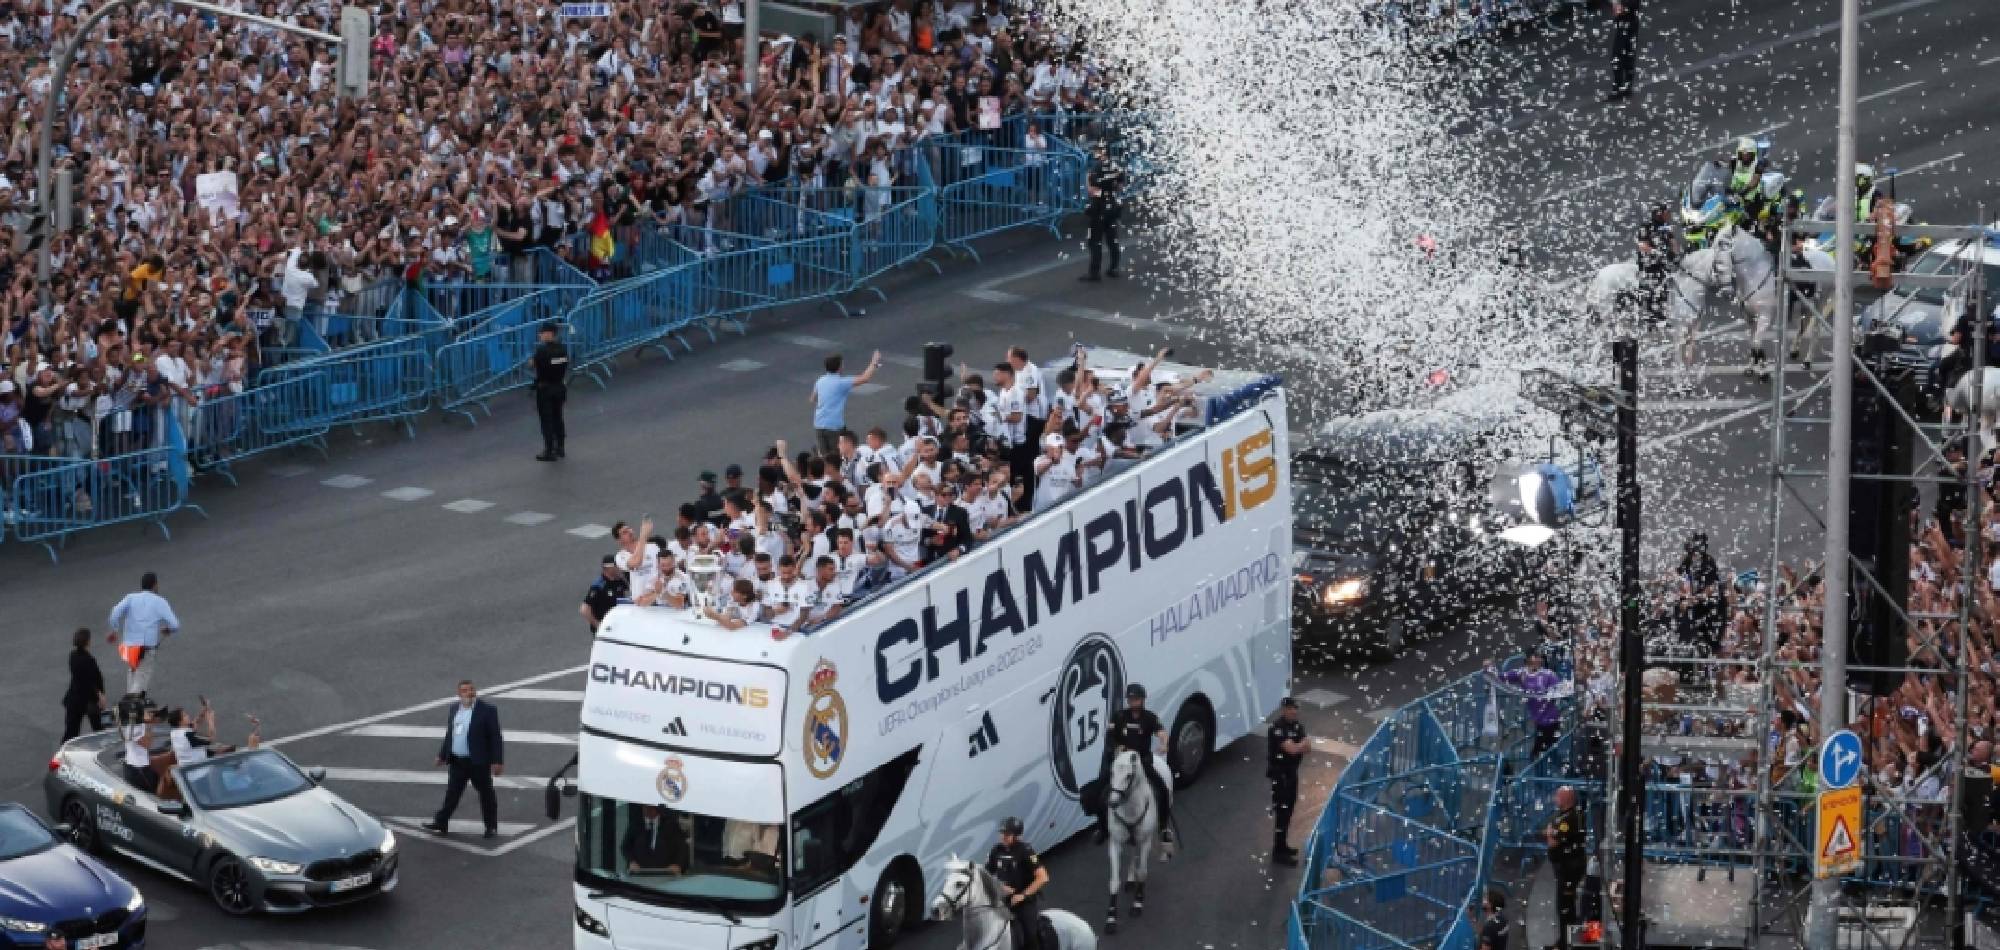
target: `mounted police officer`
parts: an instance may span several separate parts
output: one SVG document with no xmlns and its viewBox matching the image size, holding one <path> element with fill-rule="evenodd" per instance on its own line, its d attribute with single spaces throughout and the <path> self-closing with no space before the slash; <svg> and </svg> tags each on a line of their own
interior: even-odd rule
<svg viewBox="0 0 2000 950">
<path fill-rule="evenodd" d="M 1092 166 L 1088 176 L 1088 199 L 1085 210 L 1088 223 L 1087 243 L 1089 252 L 1089 270 L 1080 280 L 1098 282 L 1104 247 L 1108 243 L 1110 252 L 1109 267 L 1103 274 L 1115 279 L 1122 276 L 1119 268 L 1121 249 L 1117 236 L 1117 223 L 1122 211 L 1118 196 L 1125 186 L 1125 174 L 1109 157 L 1105 145 L 1099 144 L 1095 149 Z"/>
<path fill-rule="evenodd" d="M 1000 823 L 1000 841 L 989 852 L 985 867 L 1003 885 L 1015 921 L 1014 932 L 1018 937 L 1020 950 L 1038 950 L 1040 925 L 1039 894 L 1049 883 L 1049 874 L 1036 852 L 1021 837 L 1024 827 L 1019 817 L 1007 817 Z"/>
<path fill-rule="evenodd" d="M 1588 870 L 1587 818 L 1578 805 L 1575 789 L 1564 785 L 1556 791 L 1557 812 L 1544 829 L 1544 835 L 1549 851 L 1549 859 L 1557 881 L 1558 947 L 1569 950 L 1571 927 L 1579 923 L 1579 894 Z"/>
<path fill-rule="evenodd" d="M 535 458 L 540 461 L 554 461 L 565 457 L 566 432 L 563 417 L 563 409 L 567 393 L 567 378 L 570 367 L 570 360 L 566 345 L 558 340 L 558 326 L 554 321 L 541 324 L 538 331 L 539 343 L 533 355 L 534 393 L 545 450 Z"/>
<path fill-rule="evenodd" d="M 1297 866 L 1297 850 L 1288 845 L 1287 834 L 1298 796 L 1298 770 L 1310 743 L 1304 727 L 1299 721 L 1297 701 L 1290 696 L 1281 701 L 1279 718 L 1267 730 L 1267 776 L 1271 781 L 1274 830 L 1272 857 L 1274 862 L 1288 866 Z"/>
<path fill-rule="evenodd" d="M 1143 772 L 1151 783 L 1155 799 L 1161 810 L 1160 826 L 1162 841 L 1169 843 L 1175 841 L 1171 824 L 1171 800 L 1163 769 L 1156 767 L 1153 747 L 1158 746 L 1164 755 L 1166 734 L 1159 718 L 1145 707 L 1146 691 L 1142 684 L 1131 683 L 1125 689 L 1127 706 L 1113 714 L 1108 725 L 1101 776 L 1108 776 L 1111 760 L 1120 750 L 1131 749 L 1139 755 Z M 1107 808 L 1099 811 L 1095 841 L 1100 844 L 1108 840 Z"/>
</svg>

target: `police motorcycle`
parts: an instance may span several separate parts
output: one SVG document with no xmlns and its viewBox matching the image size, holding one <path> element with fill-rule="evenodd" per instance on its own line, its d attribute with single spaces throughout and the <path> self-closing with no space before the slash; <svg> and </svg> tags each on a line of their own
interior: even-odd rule
<svg viewBox="0 0 2000 950">
<path fill-rule="evenodd" d="M 1892 167 L 1877 181 L 1873 164 L 1859 163 L 1855 166 L 1857 204 L 1852 212 L 1856 217 L 1857 256 L 1864 261 L 1872 254 L 1875 237 L 1873 221 L 1877 203 L 1890 202 L 1894 209 L 1894 223 L 1900 226 L 1911 223 L 1914 213 L 1914 204 L 1897 200 L 1894 194 L 1894 183 L 1897 170 Z M 1912 255 L 1928 248 L 1932 242 L 1928 239 L 1899 238 L 1895 242 L 1895 269 L 1901 272 Z M 1837 198 L 1830 195 L 1818 204 L 1810 218 L 1815 222 L 1828 223 L 1837 222 L 1840 211 Z M 1828 254 L 1835 253 L 1834 232 L 1830 229 L 1808 241 L 1811 246 Z"/>
<path fill-rule="evenodd" d="M 1786 173 L 1768 168 L 1769 139 L 1738 139 L 1733 159 L 1711 159 L 1698 166 L 1693 179 L 1682 191 L 1679 218 L 1688 250 L 1696 250 L 1706 245 L 1728 223 L 1743 224 L 1757 215 L 1751 205 L 1766 205 L 1782 200 L 1789 179 Z"/>
</svg>

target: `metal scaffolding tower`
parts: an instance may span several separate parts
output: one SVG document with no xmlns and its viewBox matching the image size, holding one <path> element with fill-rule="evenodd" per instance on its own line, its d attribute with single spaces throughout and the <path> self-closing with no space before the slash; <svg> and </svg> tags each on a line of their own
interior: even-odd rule
<svg viewBox="0 0 2000 950">
<path fill-rule="evenodd" d="M 1976 437 L 1986 352 L 1977 319 L 1966 335 L 1971 354 L 1969 413 L 1938 412 L 1947 397 L 1933 388 L 1933 362 L 1903 350 L 1894 297 L 1880 320 L 1855 330 L 1853 401 L 1872 403 L 1874 419 L 1857 411 L 1855 443 L 1875 439 L 1876 460 L 1857 460 L 1849 479 L 1857 499 L 1849 511 L 1829 511 L 1813 493 L 1828 488 L 1828 468 L 1796 457 L 1828 448 L 1836 409 L 1822 394 L 1840 389 L 1812 350 L 1827 320 L 1834 270 L 1792 267 L 1791 237 L 1831 235 L 1832 223 L 1814 222 L 1791 225 L 1776 252 L 1780 298 L 1776 353 L 1784 370 L 1772 375 L 1770 411 L 1769 566 L 1764 576 L 1763 645 L 1755 667 L 1754 741 L 1747 748 L 1756 786 L 1753 926 L 1757 937 L 1790 937 L 1792 945 L 1807 946 L 1814 934 L 1834 934 L 1835 947 L 1894 948 L 1949 945 L 1961 911 L 1958 789 L 1967 743 L 1952 740 L 1938 761 L 1897 765 L 1927 777 L 1890 786 L 1874 766 L 1884 740 L 1883 715 L 1901 715 L 1891 695 L 1911 677 L 1933 682 L 1956 704 L 1950 729 L 1964 728 L 1968 696 L 1965 642 L 1974 600 L 1969 585 L 1942 591 L 1945 606 L 1918 610 L 1891 593 L 1909 588 L 1879 568 L 1907 571 L 1901 532 L 1885 530 L 1871 551 L 1849 553 L 1852 596 L 1833 606 L 1848 613 L 1849 638 L 1908 638 L 1888 663 L 1878 662 L 1880 647 L 1847 651 L 1844 682 L 1819 685 L 1847 693 L 1845 722 L 1863 740 L 1861 866 L 1839 875 L 1834 920 L 1813 927 L 1808 912 L 1822 836 L 1815 822 L 1819 799 L 1815 761 L 1825 737 L 1813 729 L 1811 684 L 1822 674 L 1821 658 L 1799 644 L 1798 631 L 1814 628 L 1810 614 L 1828 607 L 1807 597 L 1800 608 L 1780 603 L 1781 570 L 1806 560 L 1831 520 L 1870 517 L 1869 502 L 1909 504 L 1954 482 L 1964 494 L 1957 576 L 1972 585 L 1983 582 L 1977 449 L 1956 466 L 1946 455 Z M 1943 326 L 1949 329 L 1965 302 L 1983 316 L 1982 227 L 1896 226 L 1897 240 L 1965 241 L 1963 256 L 1934 250 L 1923 273 L 1892 273 L 1874 283 L 1884 291 L 1927 291 L 1943 300 Z M 1786 521 L 1803 514 L 1813 542 L 1786 550 Z M 1816 571 L 1798 570 L 1800 586 L 1833 573 L 1825 564 Z M 1863 488 L 1866 482 L 1881 486 L 1879 500 Z M 1849 280 L 1869 281 L 1868 272 L 1856 271 Z M 1786 721 L 1798 735 L 1780 734 Z"/>
</svg>

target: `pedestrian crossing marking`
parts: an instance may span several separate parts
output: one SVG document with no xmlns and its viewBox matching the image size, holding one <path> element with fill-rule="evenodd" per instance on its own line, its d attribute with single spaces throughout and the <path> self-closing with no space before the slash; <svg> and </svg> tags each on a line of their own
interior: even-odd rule
<svg viewBox="0 0 2000 950">
<path fill-rule="evenodd" d="M 382 492 L 383 497 L 393 500 L 409 502 L 421 500 L 434 494 L 433 490 L 412 486 L 406 486 Z"/>
<path fill-rule="evenodd" d="M 383 769 L 325 766 L 326 780 L 333 781 L 443 786 L 447 782 L 448 772 L 442 768 L 431 770 L 403 769 Z M 495 788 L 523 790 L 538 790 L 550 783 L 547 777 L 503 775 L 492 778 Z"/>
<path fill-rule="evenodd" d="M 325 479 L 320 482 L 323 486 L 340 489 L 352 489 L 362 487 L 372 483 L 374 479 L 358 475 L 344 474 Z"/>
<path fill-rule="evenodd" d="M 494 503 L 476 499 L 461 499 L 442 505 L 443 508 L 461 513 L 477 513 L 494 507 Z"/>
<path fill-rule="evenodd" d="M 1323 688 L 1316 688 L 1298 694 L 1294 697 L 1300 701 L 1311 704 L 1322 709 L 1343 703 L 1350 697 L 1346 694 Z"/>
<path fill-rule="evenodd" d="M 542 688 L 520 688 L 487 694 L 489 698 L 499 698 L 540 701 L 581 702 L 584 697 L 584 691 L 580 690 L 546 689 Z"/>
<path fill-rule="evenodd" d="M 446 823 L 451 834 L 480 835 L 485 828 L 479 819 L 453 818 Z M 381 819 L 414 832 L 431 833 L 422 827 L 435 819 L 429 817 L 386 816 Z M 499 837 L 511 838 L 539 827 L 534 823 L 496 821 L 496 833 Z"/>
<path fill-rule="evenodd" d="M 372 738 L 418 738 L 432 740 L 442 740 L 446 729 L 442 726 L 382 723 L 366 725 L 349 731 L 344 735 Z M 542 731 L 507 729 L 504 733 L 504 742 L 509 745 L 518 743 L 531 744 L 574 746 L 578 740 L 575 734 L 554 733 Z"/>
<path fill-rule="evenodd" d="M 532 511 L 522 511 L 509 516 L 505 519 L 508 523 L 526 526 L 533 526 L 543 524 L 554 519 L 554 515 L 547 513 Z"/>
<path fill-rule="evenodd" d="M 755 371 L 764 368 L 766 364 L 759 361 L 747 359 L 737 359 L 717 364 L 717 368 L 725 371 L 742 373 Z"/>
<path fill-rule="evenodd" d="M 596 539 L 608 536 L 611 528 L 600 524 L 590 523 L 566 530 L 568 534 L 585 539 Z"/>
</svg>

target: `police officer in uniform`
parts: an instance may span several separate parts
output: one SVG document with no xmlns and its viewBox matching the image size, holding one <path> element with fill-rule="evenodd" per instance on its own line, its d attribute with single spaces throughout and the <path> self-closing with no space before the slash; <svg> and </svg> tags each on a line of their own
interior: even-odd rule
<svg viewBox="0 0 2000 950">
<path fill-rule="evenodd" d="M 566 345 L 558 340 L 558 327 L 553 321 L 539 327 L 539 343 L 533 355 L 534 393 L 545 450 L 535 458 L 540 461 L 554 461 L 565 457 L 566 433 L 562 413 L 567 391 L 567 379 L 570 363 Z"/>
<path fill-rule="evenodd" d="M 1125 689 L 1127 705 L 1113 714 L 1108 725 L 1101 776 L 1108 776 L 1111 759 L 1120 750 L 1131 749 L 1138 753 L 1143 772 L 1152 785 L 1156 801 L 1161 809 L 1160 825 L 1162 841 L 1173 844 L 1174 836 L 1171 826 L 1171 799 L 1163 778 L 1154 768 L 1153 749 L 1156 742 L 1164 749 L 1165 731 L 1158 717 L 1145 707 L 1146 691 L 1142 684 L 1131 683 Z M 1106 809 L 1099 812 L 1095 841 L 1100 844 L 1108 840 Z"/>
<path fill-rule="evenodd" d="M 1578 901 L 1580 890 L 1587 872 L 1588 860 L 1587 828 L 1586 817 L 1578 805 L 1575 789 L 1565 785 L 1556 791 L 1557 812 L 1543 831 L 1549 850 L 1549 858 L 1557 880 L 1558 948 L 1569 949 L 1570 928 L 1580 922 Z"/>
<path fill-rule="evenodd" d="M 1038 855 L 1021 837 L 1024 826 L 1019 817 L 1007 817 L 1000 824 L 1000 840 L 989 853 L 985 866 L 1003 886 L 1015 918 L 1015 929 L 1021 938 L 1021 950 L 1038 950 L 1040 915 L 1038 894 L 1049 883 L 1049 874 Z"/>
<path fill-rule="evenodd" d="M 1272 858 L 1274 862 L 1288 866 L 1297 866 L 1297 849 L 1290 847 L 1287 840 L 1288 828 L 1298 796 L 1298 771 L 1304 755 L 1309 747 L 1306 731 L 1298 719 L 1298 707 L 1294 698 L 1286 697 L 1281 702 L 1279 718 L 1267 730 L 1267 776 L 1271 783 L 1274 835 L 1272 847 Z"/>
<path fill-rule="evenodd" d="M 1114 279 L 1122 277 L 1119 267 L 1121 251 L 1116 229 L 1121 210 L 1117 195 L 1125 186 L 1125 175 L 1109 158 L 1105 147 L 1100 144 L 1095 151 L 1092 168 L 1088 177 L 1088 199 L 1085 211 L 1088 222 L 1087 244 L 1089 251 L 1089 270 L 1080 280 L 1098 282 L 1104 247 L 1109 244 L 1109 268 L 1102 273 Z"/>
</svg>

